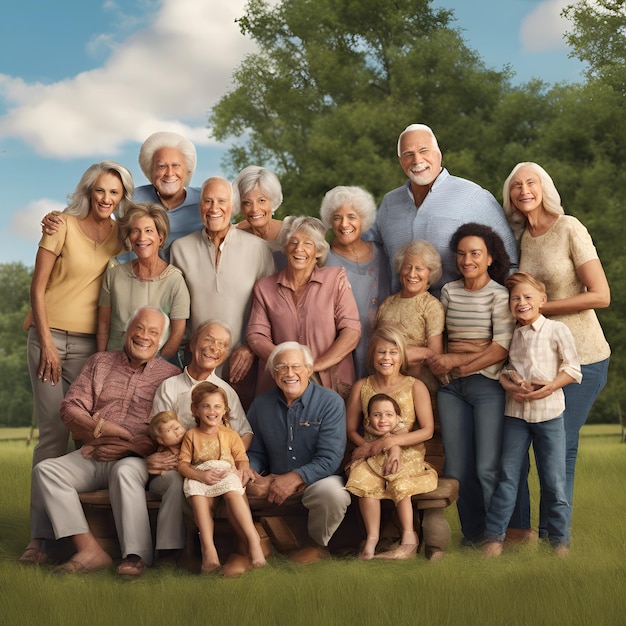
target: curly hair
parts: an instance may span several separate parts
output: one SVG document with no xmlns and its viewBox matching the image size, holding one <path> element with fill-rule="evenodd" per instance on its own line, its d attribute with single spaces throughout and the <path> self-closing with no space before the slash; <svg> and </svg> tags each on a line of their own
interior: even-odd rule
<svg viewBox="0 0 626 626">
<path fill-rule="evenodd" d="M 463 238 L 473 236 L 481 238 L 484 242 L 488 253 L 492 258 L 492 262 L 488 269 L 489 276 L 498 283 L 503 284 L 510 270 L 510 258 L 506 250 L 503 242 L 501 238 L 493 229 L 486 225 L 472 222 L 470 222 L 460 226 L 451 237 L 449 247 L 452 252 L 456 255 L 459 244 Z"/>
</svg>

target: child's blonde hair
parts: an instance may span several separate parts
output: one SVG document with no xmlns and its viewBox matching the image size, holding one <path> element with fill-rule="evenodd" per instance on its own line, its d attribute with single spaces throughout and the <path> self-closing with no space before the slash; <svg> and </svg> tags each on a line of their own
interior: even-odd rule
<svg viewBox="0 0 626 626">
<path fill-rule="evenodd" d="M 510 291 L 516 286 L 522 284 L 527 284 L 538 291 L 544 294 L 547 294 L 546 288 L 544 283 L 527 272 L 516 272 L 507 278 L 504 283 L 505 287 Z"/>
<path fill-rule="evenodd" d="M 174 411 L 168 410 L 166 411 L 162 411 L 154 415 L 151 420 L 149 426 L 149 436 L 156 442 L 160 436 L 162 427 L 167 423 L 174 421 L 179 421 L 177 415 Z"/>
<path fill-rule="evenodd" d="M 226 427 L 230 427 L 230 410 L 226 393 L 224 389 L 208 381 L 203 381 L 194 386 L 191 393 L 191 400 L 192 414 L 193 412 L 193 408 L 199 404 L 205 395 L 216 393 L 220 394 L 222 397 L 224 402 L 225 412 L 222 421 Z M 200 425 L 200 420 L 194 413 L 194 418 L 197 425 Z"/>
</svg>

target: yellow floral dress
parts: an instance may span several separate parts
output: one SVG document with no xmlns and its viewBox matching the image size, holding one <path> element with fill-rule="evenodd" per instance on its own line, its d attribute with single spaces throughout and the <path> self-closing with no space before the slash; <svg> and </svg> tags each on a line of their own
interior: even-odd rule
<svg viewBox="0 0 626 626">
<path fill-rule="evenodd" d="M 366 459 L 361 459 L 351 464 L 346 470 L 349 476 L 345 489 L 360 497 L 379 499 L 391 499 L 396 503 L 408 496 L 432 491 L 437 488 L 438 477 L 435 469 L 425 461 L 425 446 L 423 442 L 415 445 L 403 447 L 401 454 L 401 468 L 397 473 L 390 475 L 382 475 L 388 454 L 384 452 Z M 412 391 L 413 385 L 416 379 L 407 375 L 400 387 L 389 395 L 395 399 L 401 410 L 401 420 L 398 424 L 398 428 L 405 428 L 411 432 L 416 419 Z M 381 392 L 373 385 L 373 376 L 366 379 L 361 389 L 361 399 L 363 415 L 367 415 L 367 408 L 370 397 Z M 364 438 L 369 442 L 377 437 L 366 432 Z"/>
</svg>

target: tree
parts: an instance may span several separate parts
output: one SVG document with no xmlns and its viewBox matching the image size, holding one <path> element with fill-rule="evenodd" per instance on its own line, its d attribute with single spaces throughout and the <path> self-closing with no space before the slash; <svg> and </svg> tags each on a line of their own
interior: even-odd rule
<svg viewBox="0 0 626 626">
<path fill-rule="evenodd" d="M 562 14 L 573 23 L 573 29 L 566 33 L 566 39 L 572 48 L 571 56 L 575 56 L 588 64 L 587 76 L 591 81 L 599 80 L 626 95 L 626 0 L 596 0 L 592 3 L 582 0 L 565 8 Z"/>
<path fill-rule="evenodd" d="M 26 332 L 22 329 L 23 321 L 29 309 L 29 289 L 33 272 L 20 263 L 0 264 L 0 404 L 2 411 L 0 415 L 0 425 L 20 426 L 31 424 L 33 405 L 31 387 L 26 358 Z"/>
<path fill-rule="evenodd" d="M 400 4 L 395 0 L 285 0 L 273 8 L 263 0 L 250 0 L 239 23 L 243 33 L 256 41 L 260 51 L 247 57 L 233 75 L 234 86 L 213 109 L 208 123 L 218 141 L 233 137 L 244 139 L 230 150 L 225 165 L 231 174 L 252 163 L 266 165 L 278 172 L 286 193 L 285 213 L 317 213 L 323 193 L 337 184 L 362 185 L 378 197 L 404 181 L 396 160 L 395 139 L 408 123 L 421 121 L 433 126 L 443 147 L 454 145 L 454 150 L 443 154 L 454 162 L 454 152 L 475 151 L 479 146 L 471 144 L 491 116 L 508 84 L 508 73 L 487 70 L 475 53 L 465 46 L 459 33 L 450 26 L 451 11 L 431 8 L 431 0 L 409 0 Z"/>
</svg>

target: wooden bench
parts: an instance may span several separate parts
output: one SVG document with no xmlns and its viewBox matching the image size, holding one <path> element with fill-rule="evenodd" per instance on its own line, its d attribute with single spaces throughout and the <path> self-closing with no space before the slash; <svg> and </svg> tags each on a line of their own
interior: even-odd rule
<svg viewBox="0 0 626 626">
<path fill-rule="evenodd" d="M 416 530 L 420 536 L 421 549 L 428 558 L 448 549 L 450 538 L 450 527 L 444 511 L 458 500 L 458 481 L 442 477 L 444 455 L 438 424 L 436 424 L 434 437 L 426 443 L 426 460 L 436 468 L 439 478 L 437 489 L 429 493 L 412 496 Z M 264 498 L 248 497 L 257 529 L 264 540 L 268 537 L 273 546 L 279 553 L 286 554 L 304 545 L 307 539 L 306 523 L 307 511 L 301 502 L 301 496 L 296 494 L 280 506 L 270 504 Z M 79 494 L 90 529 L 103 547 L 114 559 L 121 556 L 107 489 Z M 353 498 L 344 520 L 332 538 L 330 545 L 331 552 L 340 553 L 355 552 L 365 537 L 364 527 L 359 512 L 357 498 Z M 227 521 L 224 503 L 220 502 L 215 510 L 215 540 L 222 559 L 227 558 L 233 548 L 232 533 Z M 184 561 L 193 568 L 197 565 L 200 552 L 196 526 L 192 518 L 185 515 L 188 538 Z M 381 537 L 398 537 L 400 532 L 392 501 L 383 501 L 383 527 Z M 146 491 L 146 502 L 149 512 L 153 539 L 155 535 L 156 517 L 160 503 L 160 496 Z"/>
</svg>

